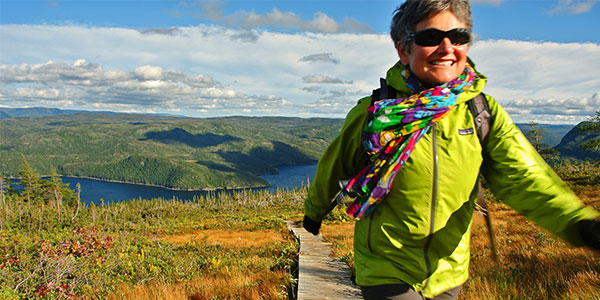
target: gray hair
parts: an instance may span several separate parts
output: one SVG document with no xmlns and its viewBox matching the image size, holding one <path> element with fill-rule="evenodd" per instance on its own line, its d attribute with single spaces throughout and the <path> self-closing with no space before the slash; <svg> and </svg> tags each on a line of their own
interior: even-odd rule
<svg viewBox="0 0 600 300">
<path fill-rule="evenodd" d="M 472 21 L 470 5 L 467 0 L 407 0 L 395 10 L 391 25 L 391 29 L 390 34 L 395 46 L 400 42 L 403 48 L 409 53 L 411 44 L 409 36 L 415 31 L 416 24 L 429 17 L 435 14 L 448 10 L 452 11 L 456 18 L 467 26 L 468 29 L 472 29 Z"/>
</svg>

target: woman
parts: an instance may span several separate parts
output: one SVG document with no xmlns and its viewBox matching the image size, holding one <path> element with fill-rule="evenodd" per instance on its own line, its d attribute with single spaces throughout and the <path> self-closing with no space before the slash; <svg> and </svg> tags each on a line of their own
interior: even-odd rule
<svg viewBox="0 0 600 300">
<path fill-rule="evenodd" d="M 344 192 L 357 198 L 348 211 L 357 219 L 354 238 L 356 281 L 367 299 L 456 299 L 461 286 L 467 280 L 468 274 L 470 229 L 477 190 L 478 177 L 481 171 L 496 196 L 522 214 L 575 246 L 586 245 L 600 250 L 600 222 L 594 220 L 600 215 L 596 210 L 584 207 L 581 202 L 553 172 L 528 142 L 506 113 L 492 97 L 485 95 L 492 117 L 489 134 L 482 144 L 474 130 L 474 121 L 466 102 L 483 92 L 487 79 L 477 72 L 467 56 L 471 34 L 472 24 L 469 3 L 463 0 L 408 0 L 396 10 L 391 27 L 391 33 L 400 61 L 387 72 L 386 83 L 397 91 L 396 98 L 373 102 L 370 97 L 361 99 L 347 116 L 342 130 L 321 158 L 306 200 L 304 227 L 316 235 L 334 195 L 339 191 L 339 180 L 345 183 Z"/>
</svg>

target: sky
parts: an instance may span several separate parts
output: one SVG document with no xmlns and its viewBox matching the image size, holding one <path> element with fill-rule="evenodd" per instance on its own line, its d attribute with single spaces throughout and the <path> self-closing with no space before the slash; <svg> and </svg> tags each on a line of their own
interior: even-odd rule
<svg viewBox="0 0 600 300">
<path fill-rule="evenodd" d="M 308 0 L 252 1 L 230 0 L 181 1 L 95 0 L 0 0 L 0 107 L 54 107 L 64 109 L 166 114 L 191 117 L 248 116 L 344 117 L 360 98 L 370 95 L 386 72 L 399 59 L 389 36 L 389 26 L 394 9 L 404 1 Z M 576 124 L 591 117 L 600 107 L 600 0 L 471 0 L 475 39 L 469 49 L 469 56 L 488 79 L 484 92 L 494 97 L 517 123 Z"/>
</svg>

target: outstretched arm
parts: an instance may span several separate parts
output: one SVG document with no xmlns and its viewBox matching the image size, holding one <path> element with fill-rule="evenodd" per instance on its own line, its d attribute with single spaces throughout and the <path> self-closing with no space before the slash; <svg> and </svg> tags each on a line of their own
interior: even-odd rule
<svg viewBox="0 0 600 300">
<path fill-rule="evenodd" d="M 497 198 L 509 205 L 521 214 L 537 223 L 537 224 L 572 244 L 576 246 L 582 246 L 587 245 L 598 250 L 598 228 L 597 221 L 592 221 L 600 216 L 599 212 L 589 207 L 585 207 L 581 201 L 555 173 L 531 145 L 506 113 L 490 96 L 488 101 L 493 118 L 492 124 L 486 145 L 483 170 L 484 175 L 488 181 L 491 190 Z"/>
</svg>

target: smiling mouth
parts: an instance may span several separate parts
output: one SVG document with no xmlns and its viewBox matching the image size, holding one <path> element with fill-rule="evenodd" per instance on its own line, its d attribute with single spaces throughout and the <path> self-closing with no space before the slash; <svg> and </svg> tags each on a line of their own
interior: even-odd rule
<svg viewBox="0 0 600 300">
<path fill-rule="evenodd" d="M 448 66 L 448 67 L 453 65 L 454 63 L 454 61 L 432 61 L 434 62 L 430 62 L 430 64 L 440 66 Z"/>
</svg>

